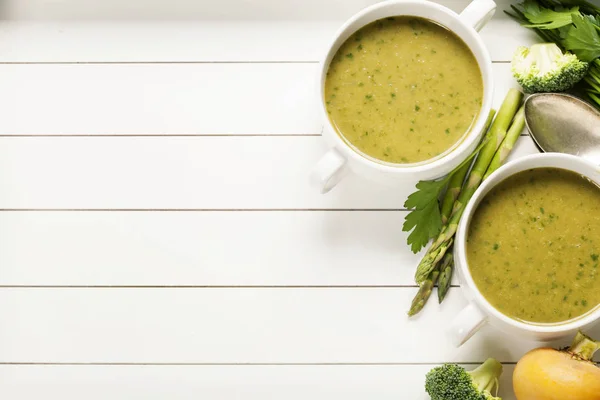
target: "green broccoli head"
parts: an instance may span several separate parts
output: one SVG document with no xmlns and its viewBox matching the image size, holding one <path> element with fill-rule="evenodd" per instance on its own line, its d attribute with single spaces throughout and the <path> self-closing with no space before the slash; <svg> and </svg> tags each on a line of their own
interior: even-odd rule
<svg viewBox="0 0 600 400">
<path fill-rule="evenodd" d="M 561 92 L 569 89 L 582 79 L 587 72 L 588 68 L 588 63 L 579 60 L 575 55 L 568 53 L 563 54 L 560 48 L 554 43 L 534 44 L 531 48 L 523 47 L 519 47 L 513 56 L 512 65 L 512 69 L 513 75 L 526 93 L 551 92 Z"/>
<path fill-rule="evenodd" d="M 491 393 L 498 385 L 498 379 L 502 372 L 502 365 L 495 359 L 489 357 L 481 366 L 470 372 L 455 364 L 447 364 L 433 369 L 427 373 L 425 388 L 432 400 L 502 400 L 498 397 L 494 397 Z"/>
</svg>

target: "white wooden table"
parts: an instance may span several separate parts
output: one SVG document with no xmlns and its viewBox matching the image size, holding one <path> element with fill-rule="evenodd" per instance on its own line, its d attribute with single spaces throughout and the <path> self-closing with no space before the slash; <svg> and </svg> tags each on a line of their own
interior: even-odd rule
<svg viewBox="0 0 600 400">
<path fill-rule="evenodd" d="M 352 14 L 375 0 L 243 1 L 76 1 L 12 0 L 1 3 L 0 40 L 0 398 L 13 400 L 182 399 L 424 399 L 423 374 L 439 362 L 459 362 L 471 367 L 492 355 L 506 364 L 501 393 L 505 400 L 512 400 L 510 377 L 516 359 L 536 344 L 507 337 L 488 327 L 460 349 L 452 348 L 442 330 L 465 302 L 457 286 L 442 307 L 432 300 L 419 317 L 409 321 L 405 313 L 416 290 L 412 277 L 419 256 L 411 255 L 402 232 L 403 202 L 412 187 L 386 188 L 351 176 L 325 197 L 310 188 L 306 175 L 325 150 L 313 89 L 320 55 L 335 30 Z M 481 32 L 495 62 L 497 107 L 512 82 L 508 60 L 517 45 L 533 43 L 537 38 L 501 13 L 509 2 L 501 0 L 495 19 Z M 524 134 L 513 157 L 536 151 L 529 137 Z M 459 11 L 468 1 L 448 0 L 444 3 Z"/>
</svg>

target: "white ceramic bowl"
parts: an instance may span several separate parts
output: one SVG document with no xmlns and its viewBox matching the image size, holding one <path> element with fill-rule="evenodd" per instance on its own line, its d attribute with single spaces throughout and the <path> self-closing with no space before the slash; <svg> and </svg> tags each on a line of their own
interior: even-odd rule
<svg viewBox="0 0 600 400">
<path fill-rule="evenodd" d="M 569 170 L 586 177 L 600 186 L 600 168 L 592 163 L 576 156 L 558 153 L 543 153 L 524 157 L 508 163 L 489 176 L 478 189 L 467 206 L 462 217 L 455 237 L 454 254 L 456 267 L 463 292 L 470 302 L 468 306 L 459 313 L 451 325 L 449 331 L 453 341 L 458 346 L 462 345 L 486 323 L 490 324 L 506 333 L 512 334 L 519 337 L 542 341 L 547 341 L 570 335 L 580 329 L 589 327 L 600 320 L 600 306 L 595 310 L 577 319 L 564 323 L 535 325 L 522 322 L 508 317 L 501 313 L 490 304 L 478 290 L 471 276 L 468 266 L 466 254 L 466 242 L 469 225 L 476 208 L 488 192 L 498 184 L 510 176 L 522 171 L 530 169 L 548 167 Z"/>
<path fill-rule="evenodd" d="M 493 88 L 492 63 L 488 52 L 477 31 L 487 23 L 494 13 L 496 6 L 493 0 L 475 0 L 460 14 L 434 2 L 419 0 L 388 0 L 376 4 L 363 10 L 348 20 L 337 32 L 320 65 L 318 81 L 318 102 L 325 125 L 323 135 L 331 148 L 316 166 L 311 175 L 311 181 L 324 193 L 334 187 L 349 169 L 370 179 L 389 184 L 412 182 L 416 180 L 425 180 L 437 178 L 447 174 L 468 156 L 476 147 L 483 133 L 483 128 L 492 104 Z M 481 110 L 477 119 L 471 130 L 460 142 L 447 152 L 436 158 L 422 163 L 404 165 L 387 163 L 369 158 L 350 147 L 339 135 L 328 117 L 324 96 L 324 86 L 326 75 L 330 62 L 341 45 L 355 32 L 369 23 L 387 17 L 404 15 L 420 17 L 439 23 L 452 31 L 466 43 L 476 58 L 482 75 L 484 90 Z"/>
</svg>

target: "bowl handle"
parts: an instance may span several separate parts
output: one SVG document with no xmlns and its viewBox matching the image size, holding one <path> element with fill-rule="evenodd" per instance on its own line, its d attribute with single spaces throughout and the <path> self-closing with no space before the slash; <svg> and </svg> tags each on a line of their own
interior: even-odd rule
<svg viewBox="0 0 600 400">
<path fill-rule="evenodd" d="M 319 189 L 323 193 L 329 192 L 343 177 L 346 171 L 346 165 L 347 161 L 345 157 L 339 153 L 339 151 L 334 148 L 332 148 L 324 155 L 311 172 L 310 177 L 311 184 Z"/>
<path fill-rule="evenodd" d="M 487 321 L 487 317 L 478 306 L 471 302 L 457 315 L 451 323 L 448 329 L 448 333 L 453 344 L 457 347 L 459 347 L 471 338 Z"/>
<path fill-rule="evenodd" d="M 473 0 L 462 12 L 459 17 L 465 24 L 472 27 L 477 31 L 481 30 L 493 16 L 495 12 L 496 6 L 495 2 L 492 0 Z"/>
</svg>

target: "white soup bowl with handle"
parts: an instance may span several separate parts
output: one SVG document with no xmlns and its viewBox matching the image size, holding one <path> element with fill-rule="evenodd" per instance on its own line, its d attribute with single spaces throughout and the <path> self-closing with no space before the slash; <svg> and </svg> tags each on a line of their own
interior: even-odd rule
<svg viewBox="0 0 600 400">
<path fill-rule="evenodd" d="M 482 327 L 488 323 L 506 333 L 522 338 L 539 341 L 548 341 L 572 335 L 578 330 L 588 328 L 600 320 L 600 305 L 590 312 L 576 319 L 563 322 L 542 324 L 526 323 L 506 316 L 491 305 L 479 291 L 470 273 L 466 250 L 469 225 L 478 206 L 485 196 L 497 185 L 509 177 L 523 171 L 539 168 L 556 168 L 571 171 L 586 178 L 600 187 L 600 167 L 580 157 L 559 153 L 544 153 L 524 157 L 508 163 L 500 168 L 488 177 L 477 190 L 467 205 L 458 227 L 455 238 L 454 247 L 454 254 L 455 264 L 462 290 L 469 303 L 455 318 L 451 324 L 448 331 L 452 341 L 456 346 L 460 346 L 473 336 Z"/>
<path fill-rule="evenodd" d="M 311 174 L 311 182 L 325 194 L 343 178 L 348 169 L 369 179 L 392 185 L 438 178 L 447 174 L 464 160 L 476 147 L 482 137 L 485 123 L 492 105 L 493 88 L 492 63 L 488 52 L 478 32 L 493 16 L 496 6 L 493 0 L 474 0 L 459 14 L 439 4 L 422 0 L 387 0 L 364 9 L 352 17 L 339 29 L 320 64 L 318 82 L 319 105 L 324 124 L 323 135 L 331 148 L 318 163 Z M 442 25 L 457 35 L 469 48 L 475 57 L 482 75 L 483 91 L 482 106 L 472 129 L 456 144 L 447 151 L 432 159 L 413 164 L 394 164 L 369 158 L 352 147 L 341 137 L 328 117 L 324 95 L 325 78 L 331 61 L 342 44 L 354 33 L 361 28 L 377 20 L 396 16 L 411 16 L 423 18 Z"/>
</svg>

